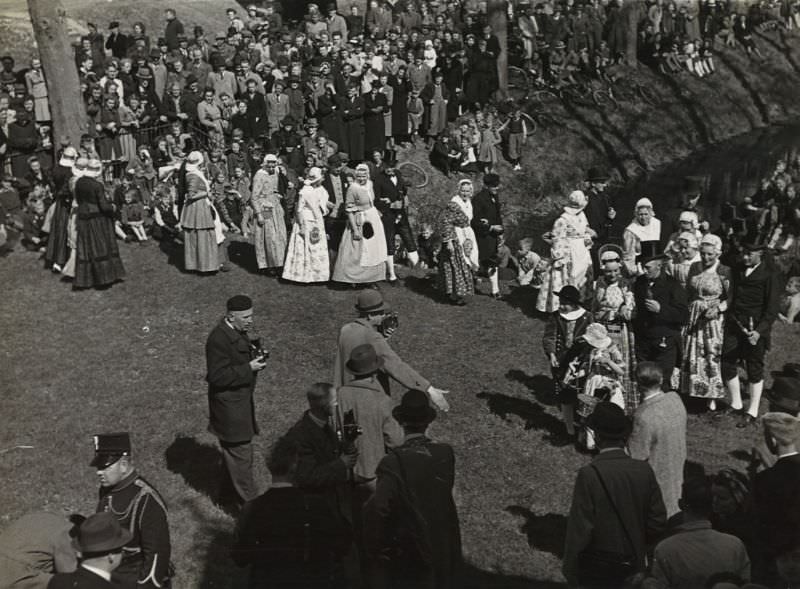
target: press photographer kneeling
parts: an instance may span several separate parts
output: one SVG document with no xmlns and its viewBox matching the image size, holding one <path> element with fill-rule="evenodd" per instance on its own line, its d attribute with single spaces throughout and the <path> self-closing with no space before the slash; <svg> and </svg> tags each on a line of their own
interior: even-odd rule
<svg viewBox="0 0 800 589">
<path fill-rule="evenodd" d="M 366 290 L 359 294 L 355 307 L 359 314 L 359 318 L 347 323 L 341 328 L 338 341 L 337 356 L 334 369 L 334 385 L 338 388 L 352 381 L 355 377 L 346 365 L 354 349 L 367 343 L 372 346 L 381 362 L 381 366 L 377 375 L 377 379 L 386 395 L 390 395 L 390 376 L 406 389 L 423 390 L 439 410 L 446 411 L 450 408 L 444 396 L 450 391 L 436 388 L 407 364 L 392 349 L 387 342 L 398 326 L 398 317 L 384 301 L 378 290 Z"/>
</svg>

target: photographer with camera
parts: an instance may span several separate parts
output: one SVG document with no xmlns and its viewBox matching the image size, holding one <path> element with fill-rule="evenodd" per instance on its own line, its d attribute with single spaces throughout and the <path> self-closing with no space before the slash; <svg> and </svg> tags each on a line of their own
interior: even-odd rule
<svg viewBox="0 0 800 589">
<path fill-rule="evenodd" d="M 266 367 L 266 361 L 270 354 L 261 347 L 260 339 L 251 339 L 249 333 L 253 325 L 253 301 L 245 295 L 237 295 L 227 300 L 227 313 L 209 335 L 206 346 L 207 373 L 209 408 L 209 431 L 219 439 L 226 473 L 219 500 L 220 505 L 232 503 L 238 508 L 258 495 L 253 476 L 253 452 L 252 439 L 259 431 L 255 418 L 253 395 L 258 373 Z"/>
<path fill-rule="evenodd" d="M 389 345 L 387 341 L 398 327 L 398 317 L 384 301 L 378 290 L 366 290 L 359 294 L 355 307 L 359 314 L 359 318 L 347 323 L 341 328 L 338 340 L 337 355 L 334 368 L 334 386 L 340 387 L 350 382 L 354 377 L 347 367 L 347 363 L 354 349 L 363 344 L 371 344 L 381 361 L 381 367 L 376 378 L 387 396 L 391 394 L 389 376 L 408 389 L 424 390 L 439 410 L 446 411 L 450 408 L 444 396 L 450 391 L 436 388 L 401 359 Z"/>
</svg>

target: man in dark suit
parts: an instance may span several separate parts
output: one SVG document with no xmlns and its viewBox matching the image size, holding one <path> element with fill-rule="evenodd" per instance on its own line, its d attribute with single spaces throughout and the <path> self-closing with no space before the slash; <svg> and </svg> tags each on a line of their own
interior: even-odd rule
<svg viewBox="0 0 800 589">
<path fill-rule="evenodd" d="M 636 314 L 633 321 L 636 339 L 636 355 L 638 361 L 652 361 L 659 365 L 663 373 L 663 382 L 668 384 L 679 357 L 681 329 L 688 321 L 689 317 L 687 294 L 679 282 L 664 272 L 665 254 L 660 253 L 660 245 L 658 241 L 643 241 L 641 245 L 641 255 L 639 260 L 646 272 L 637 278 L 633 288 L 636 307 Z"/>
<path fill-rule="evenodd" d="M 500 298 L 499 283 L 497 273 L 497 254 L 499 239 L 504 231 L 502 223 L 500 202 L 498 195 L 500 184 L 500 178 L 497 174 L 489 173 L 484 176 L 483 180 L 484 188 L 473 198 L 473 218 L 471 223 L 476 237 L 481 268 L 488 275 L 491 286 L 490 296 L 494 298 Z"/>
<path fill-rule="evenodd" d="M 644 570 L 647 547 L 653 545 L 666 527 L 666 511 L 655 475 L 648 463 L 630 458 L 624 450 L 625 442 L 631 430 L 631 424 L 621 408 L 609 402 L 600 402 L 589 419 L 588 425 L 594 433 L 599 454 L 592 462 L 579 470 L 575 484 L 570 512 L 568 518 L 562 571 L 570 587 L 593 588 L 620 587 L 627 576 Z"/>
<path fill-rule="evenodd" d="M 334 256 L 338 249 L 347 223 L 344 202 L 350 182 L 345 172 L 344 165 L 338 153 L 328 157 L 327 166 L 322 185 L 328 193 L 329 201 L 333 206 L 324 219 L 328 241 L 328 249 L 332 253 L 331 263 L 333 267 Z"/>
<path fill-rule="evenodd" d="M 750 405 L 738 427 L 754 424 L 758 416 L 764 377 L 764 357 L 769 345 L 772 325 L 778 316 L 781 293 L 779 273 L 762 260 L 764 246 L 750 243 L 743 246 L 742 265 L 734 269 L 724 329 L 721 362 L 721 371 L 731 398 L 731 409 L 738 412 L 744 410 L 738 373 L 738 363 L 743 361 L 746 368 L 750 400 Z"/>
<path fill-rule="evenodd" d="M 227 300 L 227 314 L 211 332 L 206 343 L 207 374 L 209 407 L 209 431 L 219 438 L 228 478 L 235 492 L 234 502 L 238 507 L 258 495 L 253 476 L 253 453 L 252 438 L 260 432 L 256 423 L 253 395 L 258 373 L 265 368 L 268 354 L 261 349 L 257 340 L 250 341 L 249 332 L 253 325 L 253 306 L 250 297 L 238 295 Z M 224 484 L 220 499 L 223 504 L 228 502 L 230 494 L 230 485 Z"/>
<path fill-rule="evenodd" d="M 80 525 L 73 543 L 76 550 L 80 551 L 82 557 L 81 564 L 74 573 L 59 573 L 53 576 L 47 585 L 48 589 L 111 589 L 116 586 L 111 583 L 112 572 L 122 563 L 123 547 L 132 539 L 132 534 L 127 530 L 122 528 L 118 520 L 113 514 L 104 512 L 91 515 Z"/>
<path fill-rule="evenodd" d="M 389 284 L 396 284 L 396 277 L 394 269 L 395 241 L 395 236 L 399 234 L 408 254 L 408 258 L 412 265 L 416 265 L 419 260 L 415 239 L 408 219 L 407 204 L 408 185 L 398 173 L 394 166 L 388 166 L 380 172 L 374 182 L 374 188 L 376 205 L 382 216 L 387 247 L 387 260 L 389 279 Z"/>
<path fill-rule="evenodd" d="M 589 226 L 597 235 L 591 248 L 591 254 L 595 275 L 599 275 L 600 267 L 598 259 L 598 247 L 613 241 L 611 231 L 617 213 L 606 191 L 610 177 L 599 168 L 594 167 L 589 170 L 584 191 L 588 199 L 586 208 L 584 210 Z"/>
<path fill-rule="evenodd" d="M 130 41 L 127 35 L 124 34 L 119 31 L 119 21 L 112 21 L 109 25 L 110 33 L 105 43 L 105 49 L 110 50 L 113 56 L 117 59 L 122 59 L 126 57 Z"/>
<path fill-rule="evenodd" d="M 798 439 L 800 431 L 800 419 L 787 413 L 771 412 L 763 415 L 764 437 L 768 448 L 779 459 L 772 467 L 757 474 L 753 484 L 753 504 L 756 541 L 754 545 L 759 547 L 759 554 L 754 556 L 754 581 L 770 586 L 776 586 L 774 559 L 781 553 L 797 545 L 800 540 L 800 457 Z"/>
</svg>

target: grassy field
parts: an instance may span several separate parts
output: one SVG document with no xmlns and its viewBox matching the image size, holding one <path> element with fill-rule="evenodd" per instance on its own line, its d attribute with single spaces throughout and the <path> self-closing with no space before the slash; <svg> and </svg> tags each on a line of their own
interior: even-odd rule
<svg viewBox="0 0 800 589">
<path fill-rule="evenodd" d="M 244 578 L 226 556 L 234 521 L 214 506 L 209 496 L 217 487 L 218 450 L 206 429 L 207 411 L 203 348 L 206 335 L 220 317 L 227 297 L 241 291 L 255 298 L 258 329 L 273 352 L 268 367 L 259 380 L 256 403 L 262 434 L 257 440 L 260 484 L 268 482 L 262 459 L 268 446 L 303 413 L 303 389 L 314 381 L 331 379 L 338 327 L 353 315 L 354 294 L 320 286 L 294 287 L 254 274 L 252 258 L 242 245 L 233 249 L 234 271 L 215 277 L 186 276 L 173 263 L 181 252 L 163 252 L 156 246 L 121 246 L 129 279 L 105 292 L 77 292 L 43 269 L 34 254 L 14 253 L 0 262 L 3 289 L 0 381 L 5 384 L 0 406 L 3 424 L 0 434 L 0 526 L 29 511 L 43 509 L 88 512 L 94 508 L 97 483 L 89 464 L 92 454 L 91 434 L 128 429 L 133 435 L 136 461 L 142 473 L 161 490 L 169 506 L 178 588 L 238 588 Z M 514 291 L 508 303 L 477 296 L 466 309 L 441 304 L 422 277 L 410 273 L 399 288 L 384 287 L 385 296 L 400 313 L 401 326 L 391 345 L 409 362 L 439 386 L 450 389 L 451 412 L 434 424 L 432 435 L 455 446 L 457 457 L 457 497 L 472 587 L 547 587 L 561 582 L 559 558 L 575 470 L 589 459 L 568 448 L 553 448 L 545 438 L 559 427 L 540 344 L 543 324 L 533 316 L 531 292 Z M 727 418 L 713 423 L 704 415 L 689 416 L 689 457 L 712 470 L 725 466 L 744 467 L 741 456 L 759 432 L 737 430 Z M 778 325 L 771 366 L 784 361 L 798 330 Z M 18 445 L 31 445 L 33 449 L 11 449 Z"/>
</svg>

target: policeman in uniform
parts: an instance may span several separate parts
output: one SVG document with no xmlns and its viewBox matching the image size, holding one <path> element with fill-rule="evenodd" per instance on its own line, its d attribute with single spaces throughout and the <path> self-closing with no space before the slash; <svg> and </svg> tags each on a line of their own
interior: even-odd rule
<svg viewBox="0 0 800 589">
<path fill-rule="evenodd" d="M 130 437 L 127 432 L 94 435 L 95 455 L 90 466 L 95 467 L 100 481 L 99 501 L 97 512 L 109 512 L 119 520 L 120 525 L 131 533 L 132 539 L 124 546 L 122 562 L 113 574 L 113 579 L 122 589 L 153 589 L 170 586 L 170 557 L 171 549 L 166 507 L 159 493 L 143 478 L 138 474 L 132 462 Z"/>
<path fill-rule="evenodd" d="M 744 409 L 737 365 L 742 361 L 746 368 L 750 400 L 749 407 L 737 427 L 743 427 L 756 422 L 763 389 L 764 369 L 764 357 L 769 345 L 772 325 L 778 315 L 782 290 L 779 281 L 779 274 L 762 259 L 764 246 L 750 243 L 743 246 L 742 258 L 743 264 L 734 269 L 725 323 L 721 359 L 721 372 L 731 398 L 731 408 L 738 413 Z"/>
<path fill-rule="evenodd" d="M 666 274 L 663 267 L 667 256 L 660 252 L 660 245 L 658 241 L 642 241 L 639 261 L 645 272 L 634 281 L 635 316 L 633 322 L 636 339 L 636 356 L 638 361 L 652 361 L 659 365 L 662 370 L 664 383 L 669 383 L 673 370 L 679 360 L 681 329 L 688 321 L 689 317 L 687 294 L 679 282 Z"/>
</svg>

